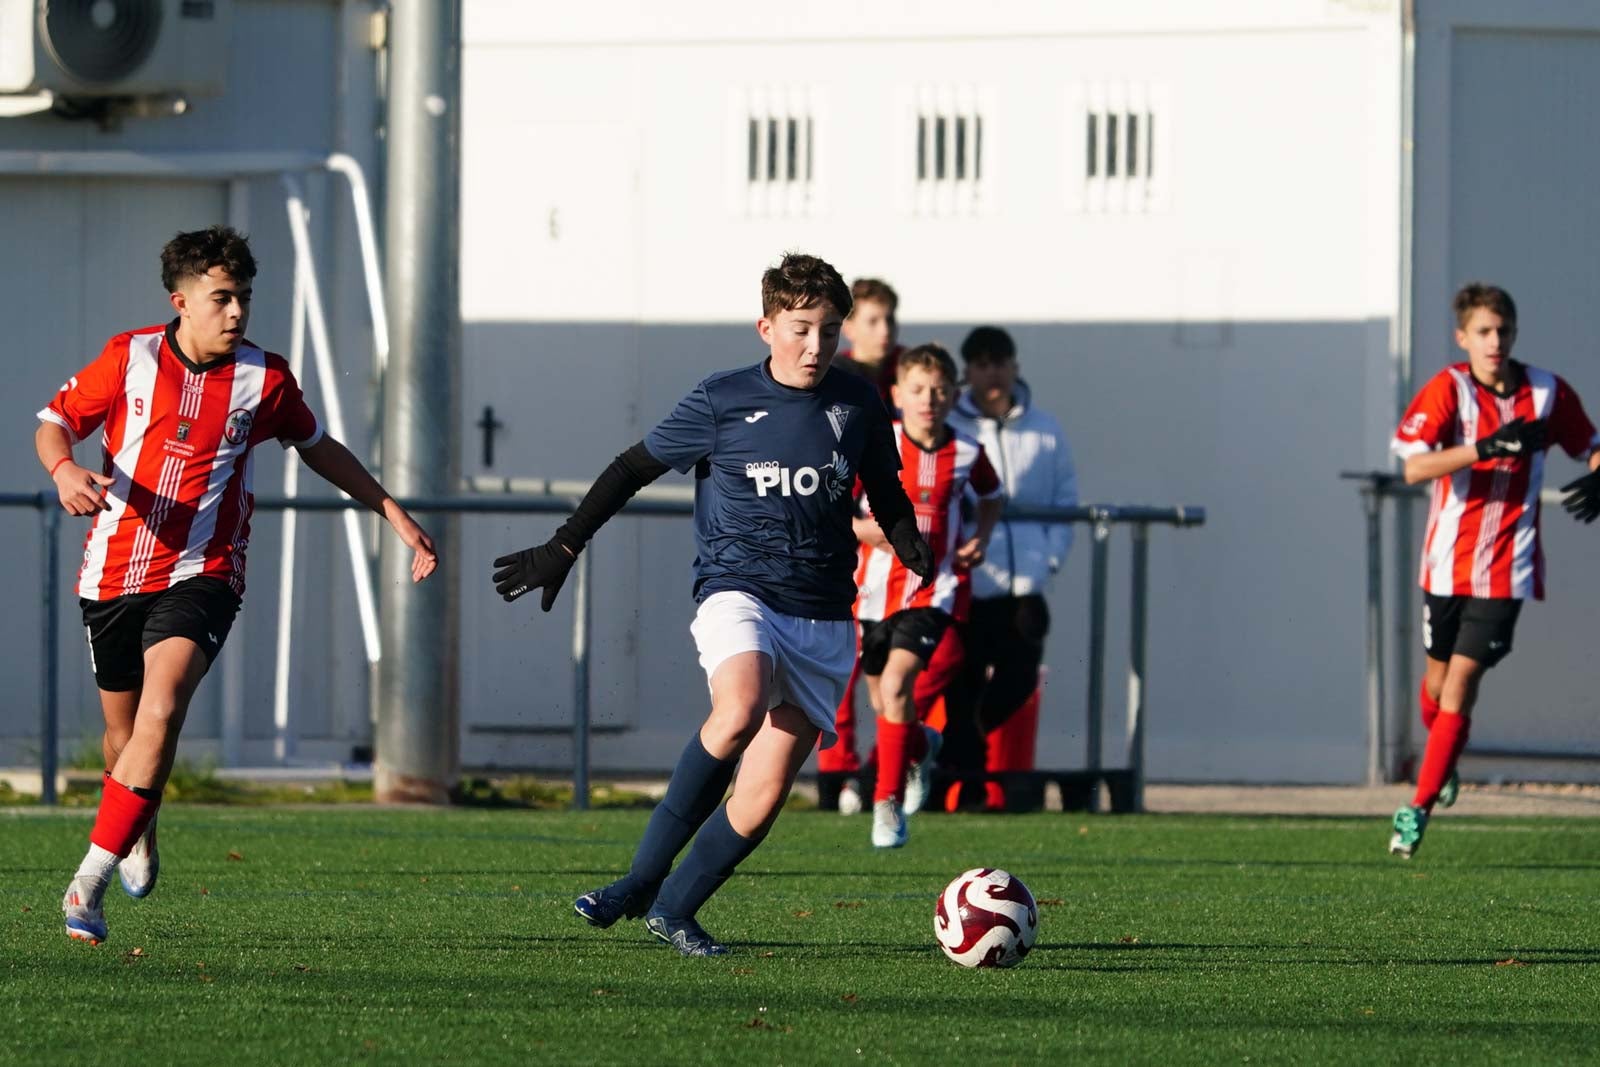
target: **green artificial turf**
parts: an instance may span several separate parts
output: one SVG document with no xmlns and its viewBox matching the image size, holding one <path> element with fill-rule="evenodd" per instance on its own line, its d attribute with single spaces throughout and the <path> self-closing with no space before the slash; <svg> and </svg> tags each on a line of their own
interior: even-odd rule
<svg viewBox="0 0 1600 1067">
<path fill-rule="evenodd" d="M 224 809 L 171 805 L 161 816 L 161 885 L 142 903 L 108 892 L 109 942 L 94 948 L 63 936 L 58 902 L 89 829 L 86 813 L 0 813 L 0 1063 L 334 1063 L 709 1064 L 1347 1063 L 1575 1062 L 1600 1054 L 1600 821 L 1436 818 L 1416 861 L 1388 858 L 1383 820 L 1169 816 L 918 816 L 907 848 L 883 855 L 869 848 L 867 819 L 794 811 L 700 916 L 735 952 L 718 960 L 686 960 L 646 936 L 639 922 L 595 932 L 573 916 L 571 898 L 624 870 L 646 813 Z M 1042 901 L 1039 941 L 1032 955 L 1011 971 L 963 971 L 937 953 L 932 932 L 933 898 L 954 874 L 979 865 L 1006 867 Z"/>
</svg>

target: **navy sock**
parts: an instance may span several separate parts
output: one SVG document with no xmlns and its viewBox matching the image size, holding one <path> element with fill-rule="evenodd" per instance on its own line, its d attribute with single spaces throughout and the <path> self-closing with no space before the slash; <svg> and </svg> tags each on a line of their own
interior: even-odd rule
<svg viewBox="0 0 1600 1067">
<path fill-rule="evenodd" d="M 764 837 L 747 838 L 738 834 L 732 827 L 728 819 L 726 806 L 722 806 L 703 824 L 686 858 L 661 886 L 652 913 L 679 918 L 693 918 L 699 909 L 731 875 L 736 867 L 758 847 Z"/>
<path fill-rule="evenodd" d="M 663 799 L 655 808 L 635 853 L 627 879 L 640 887 L 658 885 L 666 876 L 678 854 L 722 801 L 732 780 L 738 759 L 719 760 L 709 754 L 702 744 L 697 731 L 683 750 Z"/>
</svg>

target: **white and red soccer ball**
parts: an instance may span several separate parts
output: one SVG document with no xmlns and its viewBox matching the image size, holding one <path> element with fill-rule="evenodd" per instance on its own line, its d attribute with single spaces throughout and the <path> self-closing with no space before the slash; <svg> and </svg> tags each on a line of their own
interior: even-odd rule
<svg viewBox="0 0 1600 1067">
<path fill-rule="evenodd" d="M 946 957 L 963 967 L 1010 967 L 1023 960 L 1035 942 L 1038 928 L 1038 909 L 1032 894 L 1022 882 L 1002 869 L 978 868 L 964 872 L 948 884 L 937 900 L 934 923 L 937 940 Z"/>
</svg>

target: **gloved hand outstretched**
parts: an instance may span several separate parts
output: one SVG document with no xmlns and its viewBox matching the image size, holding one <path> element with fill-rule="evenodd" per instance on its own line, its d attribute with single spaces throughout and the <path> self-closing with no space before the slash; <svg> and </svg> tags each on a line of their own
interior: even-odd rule
<svg viewBox="0 0 1600 1067">
<path fill-rule="evenodd" d="M 1562 501 L 1564 509 L 1577 520 L 1586 524 L 1591 523 L 1600 515 L 1600 469 L 1589 473 L 1561 487 L 1561 493 L 1569 494 Z"/>
<path fill-rule="evenodd" d="M 541 607 L 544 612 L 549 612 L 576 558 L 575 551 L 566 547 L 555 537 L 546 543 L 494 559 L 493 580 L 497 591 L 505 601 L 511 602 L 535 588 L 543 588 Z"/>
<path fill-rule="evenodd" d="M 888 535 L 889 542 L 899 560 L 910 570 L 921 578 L 927 579 L 933 569 L 933 555 L 932 550 L 917 528 L 914 516 L 906 516 L 898 520 Z"/>
<path fill-rule="evenodd" d="M 1543 419 L 1529 420 L 1519 417 L 1503 425 L 1489 435 L 1480 439 L 1475 443 L 1479 460 L 1506 457 L 1515 457 L 1545 448 L 1547 433 L 1547 422 Z"/>
</svg>

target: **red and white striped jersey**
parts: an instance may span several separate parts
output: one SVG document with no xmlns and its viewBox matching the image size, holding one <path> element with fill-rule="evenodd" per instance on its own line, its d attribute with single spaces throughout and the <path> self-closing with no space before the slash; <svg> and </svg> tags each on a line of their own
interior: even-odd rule
<svg viewBox="0 0 1600 1067">
<path fill-rule="evenodd" d="M 302 447 L 317 442 L 323 432 L 284 359 L 243 342 L 232 360 L 203 367 L 187 360 L 176 343 L 172 325 L 157 325 L 112 337 L 94 362 L 68 381 L 37 418 L 64 426 L 75 444 L 102 425 L 102 472 L 115 480 L 105 493 L 110 510 L 98 513 L 87 535 L 77 594 L 91 601 L 160 590 L 198 574 L 221 578 L 242 596 L 252 506 L 252 449 L 267 438 Z"/>
<path fill-rule="evenodd" d="M 858 588 L 856 615 L 860 620 L 880 620 L 905 609 L 931 607 L 964 621 L 970 596 L 970 575 L 953 567 L 961 524 L 960 508 L 963 492 L 969 485 L 979 499 L 999 497 L 1002 485 L 979 442 L 951 428 L 949 439 L 937 450 L 925 450 L 905 434 L 899 421 L 893 424 L 900 453 L 902 484 L 914 507 L 918 528 L 933 551 L 934 571 L 927 582 L 908 570 L 891 549 L 862 546 L 856 577 Z"/>
<path fill-rule="evenodd" d="M 1540 501 L 1546 453 L 1541 449 L 1525 455 L 1480 461 L 1434 482 L 1420 575 L 1422 589 L 1437 596 L 1463 595 L 1484 598 L 1544 598 L 1544 562 L 1540 538 Z M 1427 383 L 1410 404 L 1391 443 L 1391 451 L 1401 458 L 1445 447 L 1474 443 L 1515 418 L 1548 419 L 1548 444 L 1559 445 L 1573 458 L 1586 458 L 1600 440 L 1576 393 L 1558 375 L 1522 364 L 1522 384 L 1512 393 L 1501 397 L 1472 377 L 1469 363 L 1461 362 L 1443 369 Z"/>
</svg>

